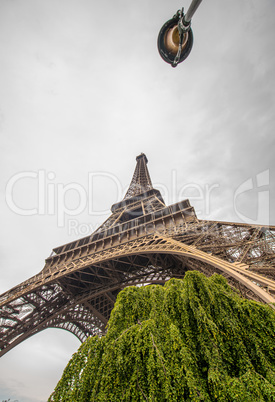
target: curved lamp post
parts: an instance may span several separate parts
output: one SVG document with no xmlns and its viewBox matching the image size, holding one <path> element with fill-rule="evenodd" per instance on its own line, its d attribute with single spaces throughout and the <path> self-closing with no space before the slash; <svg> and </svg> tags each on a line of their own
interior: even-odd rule
<svg viewBox="0 0 275 402">
<path fill-rule="evenodd" d="M 186 14 L 184 14 L 184 10 L 178 10 L 174 17 L 166 22 L 162 27 L 159 33 L 158 40 L 158 49 L 161 56 L 163 60 L 175 67 L 180 63 L 187 58 L 192 48 L 193 42 L 193 33 L 191 27 L 191 20 L 195 12 L 200 4 L 202 0 L 193 0 Z"/>
</svg>

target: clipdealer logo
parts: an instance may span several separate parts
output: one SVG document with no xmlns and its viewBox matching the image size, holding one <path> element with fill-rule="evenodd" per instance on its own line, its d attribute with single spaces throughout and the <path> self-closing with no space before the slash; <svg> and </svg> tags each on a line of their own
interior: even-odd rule
<svg viewBox="0 0 275 402">
<path fill-rule="evenodd" d="M 81 215 L 86 210 L 90 216 L 101 216 L 110 214 L 109 205 L 107 209 L 97 207 L 95 200 L 95 194 L 100 194 L 103 182 L 106 189 L 106 182 L 116 194 L 116 202 L 121 201 L 126 190 L 116 176 L 107 172 L 88 172 L 87 187 L 75 182 L 65 184 L 57 181 L 55 172 L 37 171 L 18 172 L 10 178 L 6 186 L 6 204 L 11 211 L 22 216 L 45 215 L 55 215 L 57 219 L 57 227 L 68 227 L 70 234 L 79 235 L 85 235 L 96 229 L 98 225 L 80 223 L 76 217 Z M 269 169 L 257 174 L 255 178 L 249 178 L 238 187 L 234 193 L 233 202 L 233 209 L 240 220 L 249 224 L 269 224 Z M 220 188 L 219 184 L 208 184 L 202 185 L 194 183 L 188 183 L 178 187 L 177 172 L 172 170 L 169 184 L 158 183 L 154 185 L 155 189 L 159 190 L 168 205 L 172 204 L 180 200 L 187 198 L 198 206 L 197 214 L 206 216 L 210 215 L 213 190 Z M 257 192 L 256 218 L 250 217 L 241 212 L 238 203 L 239 197 L 250 191 Z M 23 206 L 22 199 L 17 190 L 27 188 L 35 189 L 36 196 L 27 199 L 27 207 Z M 73 197 L 76 202 L 73 207 L 68 207 L 68 201 Z"/>
</svg>

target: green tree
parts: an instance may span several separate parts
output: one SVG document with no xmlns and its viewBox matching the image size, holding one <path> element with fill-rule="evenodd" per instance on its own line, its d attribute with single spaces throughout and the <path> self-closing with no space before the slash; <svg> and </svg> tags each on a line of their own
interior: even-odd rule
<svg viewBox="0 0 275 402">
<path fill-rule="evenodd" d="M 275 311 L 268 306 L 241 298 L 232 290 L 222 276 L 214 275 L 208 278 L 197 271 L 188 272 L 183 280 L 171 279 L 164 286 L 154 285 L 139 287 L 129 287 L 119 293 L 109 321 L 107 334 L 102 337 L 92 337 L 82 344 L 68 364 L 49 401 L 53 402 L 60 401 L 85 402 L 92 401 L 102 402 L 109 401 L 193 401 L 219 401 L 258 402 L 275 401 Z"/>
</svg>

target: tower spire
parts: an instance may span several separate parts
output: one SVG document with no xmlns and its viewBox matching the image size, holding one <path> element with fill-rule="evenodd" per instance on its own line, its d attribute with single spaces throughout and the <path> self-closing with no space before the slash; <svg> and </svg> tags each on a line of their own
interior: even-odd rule
<svg viewBox="0 0 275 402">
<path fill-rule="evenodd" d="M 153 189 L 153 188 L 149 172 L 147 166 L 148 161 L 146 156 L 143 152 L 140 155 L 136 157 L 137 164 L 129 187 L 124 197 L 124 200 L 133 197 L 150 190 Z"/>
</svg>

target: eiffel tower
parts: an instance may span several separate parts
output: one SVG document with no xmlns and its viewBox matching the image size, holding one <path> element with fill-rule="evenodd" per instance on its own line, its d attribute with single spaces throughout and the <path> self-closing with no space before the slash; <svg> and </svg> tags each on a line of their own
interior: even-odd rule
<svg viewBox="0 0 275 402">
<path fill-rule="evenodd" d="M 197 270 L 208 276 L 217 273 L 226 277 L 230 285 L 245 297 L 268 304 L 275 309 L 275 248 L 275 227 L 205 220 L 198 219 L 188 199 L 166 207 L 160 192 L 153 188 L 148 169 L 146 156 L 142 154 L 136 157 L 137 162 L 132 180 L 123 200 L 111 206 L 111 215 L 93 234 L 53 249 L 41 272 L 1 295 L 0 300 L 1 317 L 0 322 L 0 357 L 26 339 L 48 327 L 62 328 L 71 332 L 82 342 L 92 335 L 103 334 L 119 291 L 127 286 L 145 284 L 162 284 L 171 277 L 183 278 L 187 270 Z"/>
</svg>

